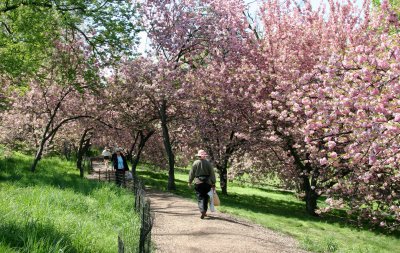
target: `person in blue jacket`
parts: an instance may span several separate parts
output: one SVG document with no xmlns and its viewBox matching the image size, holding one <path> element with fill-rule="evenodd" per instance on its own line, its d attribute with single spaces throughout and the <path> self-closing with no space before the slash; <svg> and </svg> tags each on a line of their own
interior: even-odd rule
<svg viewBox="0 0 400 253">
<path fill-rule="evenodd" d="M 116 184 L 120 187 L 125 180 L 125 171 L 128 171 L 129 169 L 126 158 L 125 157 L 123 154 L 123 149 L 121 148 L 116 148 L 115 151 L 112 156 L 113 168 L 115 171 Z"/>
</svg>

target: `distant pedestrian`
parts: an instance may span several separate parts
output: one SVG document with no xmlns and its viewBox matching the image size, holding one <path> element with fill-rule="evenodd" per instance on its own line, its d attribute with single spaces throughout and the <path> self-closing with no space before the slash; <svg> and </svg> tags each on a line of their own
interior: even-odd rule
<svg viewBox="0 0 400 253">
<path fill-rule="evenodd" d="M 122 152 L 124 150 L 121 148 L 116 148 L 114 153 L 112 156 L 113 167 L 115 171 L 116 183 L 119 186 L 121 186 L 123 182 L 124 184 L 125 178 L 125 171 L 128 171 L 129 169 L 126 159 Z"/>
<path fill-rule="evenodd" d="M 103 161 L 106 169 L 108 169 L 108 165 L 111 158 L 111 154 L 112 155 L 109 148 L 107 147 L 106 146 L 102 152 L 103 160 Z"/>
<path fill-rule="evenodd" d="M 211 188 L 215 189 L 215 185 L 216 181 L 215 174 L 214 170 L 211 164 L 206 158 L 208 157 L 207 153 L 203 150 L 199 150 L 196 156 L 199 158 L 193 164 L 191 169 L 189 173 L 189 178 L 188 185 L 190 188 L 193 180 L 195 184 L 195 190 L 198 201 L 198 206 L 201 213 L 201 220 L 206 216 L 208 205 L 209 197 L 208 193 L 211 189 Z"/>
</svg>

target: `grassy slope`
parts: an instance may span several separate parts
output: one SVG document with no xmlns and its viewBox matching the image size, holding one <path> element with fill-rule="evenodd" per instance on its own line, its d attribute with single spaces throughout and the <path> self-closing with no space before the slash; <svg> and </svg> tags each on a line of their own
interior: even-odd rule
<svg viewBox="0 0 400 253">
<path fill-rule="evenodd" d="M 333 216 L 329 216 L 322 218 L 314 218 L 307 215 L 304 210 L 304 203 L 295 198 L 292 193 L 266 187 L 260 188 L 245 188 L 231 183 L 228 187 L 229 196 L 220 196 L 222 206 L 217 209 L 220 211 L 233 214 L 251 220 L 268 228 L 288 234 L 298 239 L 302 248 L 316 252 L 348 252 L 371 253 L 400 252 L 400 235 L 386 235 L 364 229 L 360 229 L 350 224 L 345 220 Z M 167 172 L 152 172 L 142 168 L 139 173 L 145 180 L 145 184 L 159 189 L 164 190 L 167 184 Z M 175 175 L 177 187 L 176 194 L 195 200 L 193 189 L 188 189 L 187 184 L 187 171 L 183 170 L 178 170 Z"/>
<path fill-rule="evenodd" d="M 56 158 L 45 159 L 40 162 L 36 172 L 32 173 L 28 171 L 31 160 L 26 156 L 16 154 L 9 158 L 2 157 L 0 153 L 0 252 L 62 252 L 102 252 L 117 252 L 117 239 L 119 231 L 128 237 L 132 243 L 131 248 L 136 248 L 139 235 L 139 217 L 133 212 L 133 194 L 110 184 L 90 181 L 79 178 L 79 172 L 75 169 L 73 164 Z"/>
</svg>

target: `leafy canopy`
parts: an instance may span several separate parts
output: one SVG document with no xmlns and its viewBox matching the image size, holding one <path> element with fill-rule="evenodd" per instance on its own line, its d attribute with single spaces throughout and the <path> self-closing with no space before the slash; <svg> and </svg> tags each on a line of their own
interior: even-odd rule
<svg viewBox="0 0 400 253">
<path fill-rule="evenodd" d="M 84 39 L 90 49 L 95 52 L 94 56 L 104 63 L 108 63 L 113 60 L 118 59 L 123 55 L 133 54 L 133 47 L 136 40 L 136 36 L 139 31 L 136 19 L 136 6 L 130 1 L 108 0 L 4 0 L 0 2 L 0 60 L 0 73 L 6 73 L 14 77 L 35 72 L 47 58 L 51 56 L 55 41 L 67 42 L 80 37 Z"/>
</svg>

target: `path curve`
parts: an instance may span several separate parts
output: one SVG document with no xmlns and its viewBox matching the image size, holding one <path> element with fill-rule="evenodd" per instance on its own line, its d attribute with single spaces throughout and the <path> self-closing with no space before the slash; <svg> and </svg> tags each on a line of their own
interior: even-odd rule
<svg viewBox="0 0 400 253">
<path fill-rule="evenodd" d="M 260 226 L 231 216 L 217 211 L 213 213 L 208 212 L 208 216 L 204 219 L 200 219 L 200 214 L 197 207 L 197 203 L 170 193 L 151 190 L 146 190 L 146 194 L 149 198 L 151 202 L 151 209 L 154 214 L 155 219 L 152 231 L 152 240 L 155 244 L 157 253 L 189 253 L 193 252 L 200 253 L 205 252 L 224 253 L 306 253 L 306 251 L 300 250 L 296 241 L 292 238 L 286 235 L 266 229 Z M 93 162 L 93 173 L 87 176 L 89 179 L 102 180 L 110 180 L 110 176 L 111 170 L 106 169 L 103 163 L 99 162 Z"/>
<path fill-rule="evenodd" d="M 283 253 L 306 252 L 298 248 L 298 245 L 294 239 L 282 234 L 269 230 L 257 225 L 241 220 L 220 212 L 208 213 L 208 217 L 202 220 L 196 203 L 187 199 L 168 193 L 150 190 L 146 193 L 151 202 L 151 208 L 155 215 L 155 219 L 152 234 L 152 240 L 156 246 L 156 252 L 160 253 L 169 252 L 187 253 L 194 252 L 198 252 L 239 253 L 243 252 L 250 253 Z"/>
</svg>

